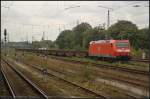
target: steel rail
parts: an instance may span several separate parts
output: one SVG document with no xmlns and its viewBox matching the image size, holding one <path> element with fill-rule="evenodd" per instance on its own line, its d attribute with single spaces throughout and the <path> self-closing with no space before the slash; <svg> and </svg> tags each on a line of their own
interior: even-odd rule
<svg viewBox="0 0 150 99">
<path fill-rule="evenodd" d="M 107 97 L 99 94 L 93 91 L 86 88 L 82 87 L 81 86 L 74 83 L 70 81 L 63 79 L 65 78 L 59 77 L 49 72 L 47 72 L 47 75 L 50 75 L 55 77 L 61 80 L 63 80 L 63 81 L 73 85 L 74 86 L 75 86 L 87 92 L 95 95 L 99 97 L 97 98 L 103 98 L 104 99 L 109 98 L 111 97 Z M 32 67 L 40 71 L 40 72 L 44 72 L 41 70 L 43 69 L 36 66 L 30 65 Z"/>
<path fill-rule="evenodd" d="M 120 78 L 107 77 L 109 79 L 119 81 L 125 83 L 131 84 L 132 85 L 139 86 L 145 88 L 147 88 L 149 86 L 138 83 L 136 83 L 131 81 L 119 79 Z M 51 68 L 50 70 L 51 70 L 55 72 L 60 73 L 64 75 L 66 74 L 63 72 L 61 72 L 57 70 Z M 32 65 L 25 63 L 23 64 L 29 65 L 34 67 L 35 66 L 33 65 Z M 38 68 L 40 66 L 36 65 L 35 67 Z M 142 82 L 144 82 L 143 79 Z M 136 78 L 136 80 L 137 80 L 137 79 Z M 146 82 L 145 81 L 145 83 L 146 83 Z"/>
<path fill-rule="evenodd" d="M 150 72 L 146 71 L 139 70 L 126 68 L 124 67 L 116 66 L 108 65 L 104 64 L 106 65 L 102 64 L 99 64 L 92 62 L 91 61 L 92 65 L 93 65 L 99 68 L 104 67 L 102 68 L 107 68 L 121 71 L 133 73 L 145 75 L 149 75 L 150 73 Z M 77 63 L 77 62 L 83 64 L 88 63 L 90 62 L 86 62 L 75 60 L 70 60 L 64 59 L 62 60 L 74 62 Z M 25 51 L 34 53 L 38 53 L 39 52 L 34 52 L 37 50 L 33 51 L 35 50 L 30 49 L 32 50 L 25 50 Z M 42 49 L 40 53 L 45 55 L 45 53 L 42 53 Z M 21 49 L 22 52 L 24 49 Z M 45 51 L 45 50 L 44 49 L 44 51 Z M 57 59 L 58 59 L 58 58 L 57 57 Z M 60 59 L 60 58 L 59 57 L 59 59 Z"/>
<path fill-rule="evenodd" d="M 3 58 L 2 60 L 10 67 L 22 78 L 30 85 L 39 93 L 45 98 L 48 99 L 49 98 L 44 91 L 39 88 L 31 81 L 23 74 L 13 66 L 5 60 Z"/>
<path fill-rule="evenodd" d="M 149 60 L 147 59 L 130 59 L 132 60 L 128 60 L 131 61 L 140 62 L 149 63 Z"/>
<path fill-rule="evenodd" d="M 78 87 L 88 92 L 93 93 L 96 95 L 101 96 L 103 97 L 101 98 L 105 98 L 103 99 L 107 98 L 111 98 L 109 97 L 103 96 L 91 90 L 80 86 L 80 85 L 77 84 L 67 80 L 61 77 L 57 76 L 56 75 L 49 72 L 47 72 L 47 74 L 53 76 L 62 80 L 68 83 L 70 83 L 77 87 Z M 131 84 L 135 84 L 135 85 L 144 87 L 146 87 L 139 84 L 133 83 L 134 82 L 125 81 L 118 79 L 114 79 L 112 80 L 117 80 L 127 83 Z M 43 69 L 38 66 L 33 65 L 24 63 L 24 64 L 29 65 L 34 68 L 38 70 L 43 73 L 42 69 L 43 71 Z M 52 70 L 52 71 L 64 74 L 64 73 L 56 70 Z M 132 95 L 126 94 L 129 96 L 133 98 L 138 98 Z M 48 70 L 49 70 L 49 69 L 48 68 Z M 50 68 L 50 70 L 51 70 L 51 69 Z"/>
<path fill-rule="evenodd" d="M 78 87 L 88 92 L 93 93 L 96 95 L 101 96 L 103 97 L 101 98 L 106 98 L 106 99 L 111 97 L 107 97 L 99 94 L 89 89 L 82 87 L 81 86 L 70 81 L 64 79 L 64 78 L 56 76 L 56 75 L 49 72 L 46 73 L 49 75 L 54 76 L 68 83 L 70 83 L 77 87 Z M 29 65 L 32 67 L 40 71 L 41 72 L 42 72 L 42 68 L 41 68 L 37 66 Z M 129 96 L 136 99 L 136 97 L 134 96 L 130 96 L 132 95 L 126 94 Z M 63 73 L 62 72 L 56 71 L 55 69 L 55 72 Z M 52 71 L 53 71 L 53 70 L 52 69 Z"/>
<path fill-rule="evenodd" d="M 136 83 L 132 81 L 130 81 L 132 79 L 129 79 L 129 82 L 128 80 L 125 80 L 117 78 L 111 77 L 106 77 L 109 79 L 122 82 L 125 83 L 131 84 L 132 85 L 139 86 L 143 88 L 147 88 L 149 86 L 145 85 L 144 85 L 140 83 Z M 64 75 L 67 75 L 65 73 L 51 68 L 49 69 L 55 72 L 60 73 Z M 23 63 L 26 65 L 35 66 L 27 63 Z M 40 65 L 36 65 L 36 68 L 40 67 L 38 66 Z M 134 79 L 138 81 L 140 80 L 138 79 Z M 143 80 L 140 81 L 145 82 Z M 147 83 L 146 81 L 145 83 Z"/>
<path fill-rule="evenodd" d="M 3 77 L 4 75 L 5 83 L 6 81 L 8 88 L 9 86 L 9 90 L 12 95 L 13 98 L 15 99 L 16 97 L 15 93 L 8 79 L 7 78 L 3 68 L 3 65 L 1 63 L 1 69 Z"/>
<path fill-rule="evenodd" d="M 140 74 L 148 76 L 150 73 L 150 72 L 146 71 L 139 70 L 126 68 L 125 67 L 115 66 L 103 64 L 93 63 L 95 62 L 90 62 L 94 67 L 95 66 L 99 68 L 104 67 L 102 68 L 107 68 L 121 71 L 132 73 Z M 76 60 L 70 60 L 62 58 L 58 57 L 60 58 L 56 57 L 52 57 L 52 58 L 59 59 L 65 61 L 67 61 L 77 63 L 84 64 L 88 64 L 89 62 L 87 62 Z"/>
</svg>

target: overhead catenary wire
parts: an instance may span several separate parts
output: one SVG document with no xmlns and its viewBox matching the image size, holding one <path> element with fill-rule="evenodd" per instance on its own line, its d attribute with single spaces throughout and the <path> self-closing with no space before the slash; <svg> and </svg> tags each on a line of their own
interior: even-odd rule
<svg viewBox="0 0 150 99">
<path fill-rule="evenodd" d="M 60 27 L 62 31 L 64 28 L 64 30 L 68 28 L 66 27 L 71 27 L 69 28 L 76 26 L 76 23 L 78 22 L 74 22 L 72 23 L 59 23 L 61 24 L 57 23 L 55 24 L 54 22 L 53 25 L 48 24 L 48 22 L 45 26 L 45 29 L 48 30 L 46 27 L 50 27 L 48 26 L 52 27 L 50 28 L 57 27 L 57 31 L 59 26 Z M 135 5 L 139 4 L 141 8 L 142 7 L 146 6 L 144 5 L 142 5 L 138 3 L 134 3 L 134 1 L 131 5 L 127 4 L 129 5 L 115 6 L 107 6 L 110 7 L 119 7 L 115 9 L 115 11 L 119 9 L 122 9 L 124 7 L 131 7 L 135 8 L 139 7 L 134 5 L 137 4 Z M 24 26 L 25 23 L 23 23 L 19 22 L 21 23 L 15 23 L 19 25 L 19 24 L 24 27 L 29 26 L 29 27 L 33 27 L 35 29 L 31 29 L 34 30 L 31 32 L 35 32 L 36 31 L 35 28 L 36 30 L 36 25 L 39 25 L 39 27 L 43 27 L 43 25 L 39 23 L 40 24 L 29 24 Z M 46 3 L 45 1 L 45 5 L 41 4 L 37 5 L 38 4 L 28 5 L 30 6 L 26 5 L 24 6 L 28 7 L 31 6 L 31 7 L 35 5 L 36 6 L 42 6 L 39 8 L 44 9 L 48 9 L 46 7 L 50 6 L 50 4 L 46 4 Z M 59 5 L 58 4 L 59 8 L 60 8 L 57 13 L 57 10 L 55 14 L 59 16 L 63 13 L 63 12 L 60 11 L 65 11 L 63 10 L 65 9 L 61 10 L 63 7 L 62 7 L 59 6 L 60 5 L 61 2 L 57 2 L 59 3 Z M 81 7 L 87 6 L 89 5 L 80 5 L 80 2 L 79 4 L 71 5 L 70 9 L 71 8 L 74 8 L 75 6 L 79 7 L 77 6 L 83 6 Z M 88 22 L 98 24 L 97 20 L 94 21 L 94 18 L 92 22 L 88 21 L 88 17 L 86 20 L 85 18 L 85 22 Z M 36 17 L 37 14 L 36 13 L 32 16 Z M 68 7 L 69 9 L 68 5 L 67 7 L 66 4 L 64 8 L 68 9 L 66 8 Z M 15 5 L 15 4 L 12 6 L 21 6 L 19 5 Z M 81 22 L 79 23 L 83 22 L 80 18 L 80 20 Z M 9 23 L 10 22 L 7 22 L 7 26 Z M 95 6 L 97 5 L 93 5 L 93 7 Z M 7 8 L 7 5 L 3 5 L 6 6 Z M 53 16 L 52 14 L 53 18 L 55 15 Z M 60 12 L 61 12 L 62 13 L 58 13 Z M 22 5 L 24 5 L 23 3 Z M 90 4 L 89 6 L 91 6 Z M 68 11 L 67 13 L 69 13 Z M 6 21 L 8 21 L 7 19 Z M 112 22 L 112 19 L 111 20 Z"/>
</svg>

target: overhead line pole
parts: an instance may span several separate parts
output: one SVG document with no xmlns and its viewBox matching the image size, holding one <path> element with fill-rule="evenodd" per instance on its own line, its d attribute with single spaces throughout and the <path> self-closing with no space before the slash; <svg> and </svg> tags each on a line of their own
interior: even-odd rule
<svg viewBox="0 0 150 99">
<path fill-rule="evenodd" d="M 110 10 L 115 10 L 113 8 L 109 8 L 104 6 L 99 5 L 98 7 L 99 7 L 103 8 L 108 9 L 107 18 L 107 30 L 109 28 L 110 22 Z"/>
<path fill-rule="evenodd" d="M 109 11 L 108 9 L 108 19 L 107 30 L 109 28 L 110 22 Z"/>
</svg>

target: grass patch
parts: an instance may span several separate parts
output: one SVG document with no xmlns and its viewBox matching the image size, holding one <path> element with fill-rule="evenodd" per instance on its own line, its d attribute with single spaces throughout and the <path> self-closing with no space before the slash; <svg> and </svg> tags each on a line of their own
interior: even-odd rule
<svg viewBox="0 0 150 99">
<path fill-rule="evenodd" d="M 78 71 L 76 70 L 80 69 L 80 70 L 81 74 L 79 77 L 79 75 L 75 75 L 75 77 L 72 77 L 68 75 L 66 75 L 68 80 L 71 80 L 87 88 L 89 88 L 96 91 L 96 92 L 101 93 L 107 94 L 109 96 L 116 97 L 121 96 L 119 97 L 124 97 L 124 94 L 121 94 L 116 87 L 111 87 L 113 86 L 106 85 L 103 83 L 95 83 L 93 78 L 92 77 L 95 72 L 98 73 L 99 73 L 99 71 L 95 71 L 92 66 L 91 62 L 98 62 L 90 59 L 83 58 L 71 57 L 73 58 L 67 57 L 65 58 L 72 59 L 77 59 L 82 61 L 86 61 L 90 63 L 89 64 L 82 66 L 81 67 L 81 68 L 78 67 L 80 67 L 79 65 L 76 67 L 73 65 L 69 65 L 69 67 L 67 63 L 63 64 L 60 61 L 60 64 L 56 63 L 55 62 L 59 62 L 58 61 L 54 61 L 54 62 L 55 64 L 51 63 L 51 61 L 43 65 L 43 63 L 41 63 L 43 58 L 39 56 L 39 57 L 34 54 L 29 54 L 24 58 L 28 58 L 28 63 L 31 62 L 29 63 L 39 64 L 40 62 L 41 66 L 47 65 L 45 66 L 49 65 L 50 68 L 50 65 L 53 69 L 54 68 L 59 71 L 67 72 L 66 69 L 68 69 L 68 68 L 73 70 L 77 72 L 78 74 Z M 118 75 L 119 78 L 119 74 L 114 75 L 111 71 L 112 75 L 113 74 L 112 76 L 114 76 Z M 101 75 L 97 75 L 97 77 L 101 77 Z M 100 62 L 100 64 L 104 63 L 105 64 L 105 62 Z M 107 73 L 109 70 L 106 69 Z M 117 64 L 121 64 L 123 63 L 119 63 Z M 108 62 L 106 63 L 107 65 L 108 63 Z M 72 75 L 71 72 L 70 75 Z M 113 64 L 115 64 L 114 62 Z M 77 67 L 78 69 L 76 69 Z"/>
<path fill-rule="evenodd" d="M 148 63 L 134 62 L 127 62 L 123 63 L 119 61 L 117 62 L 112 62 L 112 63 L 104 61 L 97 61 L 92 59 L 86 58 L 70 57 L 72 58 L 64 57 L 62 58 L 69 60 L 74 60 L 86 62 L 96 63 L 102 65 L 109 65 L 121 67 L 127 67 L 125 68 L 135 69 L 149 71 L 149 64 Z"/>
</svg>

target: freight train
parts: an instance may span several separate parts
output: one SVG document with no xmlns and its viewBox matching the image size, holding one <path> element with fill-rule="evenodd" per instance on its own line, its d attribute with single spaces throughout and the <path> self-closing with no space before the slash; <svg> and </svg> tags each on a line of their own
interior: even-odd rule
<svg viewBox="0 0 150 99">
<path fill-rule="evenodd" d="M 85 51 L 80 51 L 68 50 L 48 49 L 44 50 L 46 49 L 15 49 L 18 50 L 32 52 L 48 55 L 66 56 L 70 56 L 85 57 L 99 58 L 112 59 L 125 59 L 129 60 L 131 58 L 130 53 L 130 45 L 129 40 L 99 40 L 97 41 L 91 41 L 89 44 L 89 49 Z"/>
</svg>

